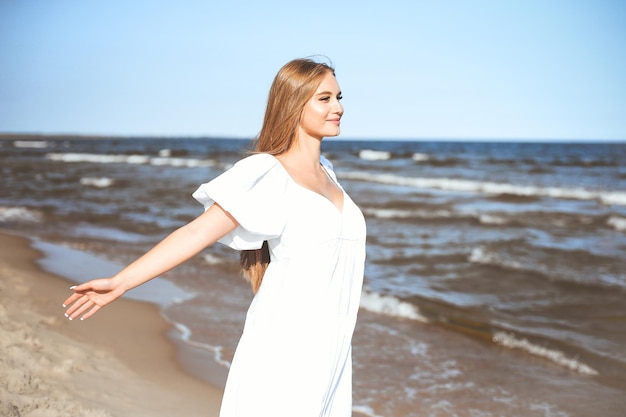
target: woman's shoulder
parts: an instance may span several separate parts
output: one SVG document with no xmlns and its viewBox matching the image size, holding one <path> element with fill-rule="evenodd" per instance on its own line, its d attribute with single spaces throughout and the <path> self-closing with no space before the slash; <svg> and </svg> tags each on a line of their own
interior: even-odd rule
<svg viewBox="0 0 626 417">
<path fill-rule="evenodd" d="M 265 153 L 254 153 L 243 158 L 237 161 L 234 165 L 234 167 L 252 171 L 253 172 L 266 171 L 278 166 L 279 162 L 277 158 L 271 154 Z"/>
<path fill-rule="evenodd" d="M 253 153 L 242 158 L 236 163 L 259 164 L 273 164 L 278 162 L 278 159 L 274 155 L 267 153 Z"/>
<path fill-rule="evenodd" d="M 288 178 L 279 160 L 273 155 L 266 153 L 254 153 L 239 160 L 230 168 L 223 175 L 230 178 L 237 178 L 243 181 L 248 182 L 255 183 L 262 180 L 270 180 L 275 182 L 286 181 Z"/>
</svg>

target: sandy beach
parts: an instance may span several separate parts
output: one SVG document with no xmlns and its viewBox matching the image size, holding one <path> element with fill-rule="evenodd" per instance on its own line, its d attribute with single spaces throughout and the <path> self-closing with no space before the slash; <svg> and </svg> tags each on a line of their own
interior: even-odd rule
<svg viewBox="0 0 626 417">
<path fill-rule="evenodd" d="M 138 416 L 217 416 L 222 391 L 185 373 L 175 361 L 175 346 L 165 337 L 170 325 L 161 317 L 156 306 L 141 302 L 123 299 L 87 321 L 68 321 L 63 315 L 62 301 L 69 295 L 69 281 L 42 271 L 35 262 L 40 255 L 25 238 L 0 233 L 0 352 L 0 415 L 29 417 L 62 416 L 117 417 Z"/>
</svg>

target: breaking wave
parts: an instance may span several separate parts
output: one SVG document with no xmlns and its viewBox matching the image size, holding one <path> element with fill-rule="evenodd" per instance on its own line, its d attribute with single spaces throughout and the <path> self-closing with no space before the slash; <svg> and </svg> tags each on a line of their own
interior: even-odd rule
<svg viewBox="0 0 626 417">
<path fill-rule="evenodd" d="M 363 291 L 360 303 L 360 307 L 368 311 L 384 315 L 415 320 L 425 323 L 429 322 L 419 311 L 417 307 L 409 303 L 392 296 L 383 295 L 373 292 L 367 291 Z"/>
<path fill-rule="evenodd" d="M 497 332 L 492 336 L 492 341 L 499 345 L 507 348 L 523 350 L 532 355 L 547 359 L 561 366 L 569 369 L 573 371 L 588 375 L 599 375 L 598 371 L 576 359 L 569 358 L 561 351 L 550 349 L 534 344 L 523 338 L 519 339 L 513 334 L 502 332 Z"/>
<path fill-rule="evenodd" d="M 387 151 L 381 151 L 366 149 L 359 151 L 359 157 L 362 159 L 371 161 L 378 160 L 389 160 L 391 157 L 391 153 Z"/>
<path fill-rule="evenodd" d="M 370 407 L 365 405 L 355 405 L 352 407 L 352 411 L 366 416 L 369 417 L 383 417 L 375 413 L 374 410 Z"/>
<path fill-rule="evenodd" d="M 626 218 L 621 217 L 617 216 L 612 216 L 607 220 L 607 224 L 616 230 L 622 232 L 626 232 Z"/>
<path fill-rule="evenodd" d="M 80 182 L 82 185 L 95 187 L 96 188 L 106 188 L 111 186 L 114 182 L 114 180 L 110 178 L 104 177 L 97 178 L 93 177 L 84 177 L 86 178 L 81 178 Z"/>
<path fill-rule="evenodd" d="M 472 263 L 487 265 L 493 265 L 517 270 L 524 269 L 521 263 L 508 259 L 494 252 L 491 252 L 480 247 L 478 248 L 473 248 L 468 260 Z"/>
<path fill-rule="evenodd" d="M 207 159 L 186 158 L 163 156 L 153 157 L 146 155 L 134 154 L 136 155 L 123 155 L 115 154 L 109 155 L 82 153 L 47 153 L 46 159 L 54 161 L 73 163 L 85 162 L 89 163 L 112 164 L 136 164 L 143 165 L 147 164 L 155 166 L 167 166 L 193 168 L 198 167 L 211 167 L 216 166 L 216 161 Z"/>
<path fill-rule="evenodd" d="M 375 208 L 362 208 L 365 215 L 381 219 L 407 219 L 416 218 L 427 219 L 448 218 L 457 217 L 457 215 L 451 211 L 447 210 L 415 210 L 397 209 Z"/>
<path fill-rule="evenodd" d="M 46 148 L 51 146 L 51 143 L 47 141 L 41 141 L 23 140 L 13 141 L 13 146 L 17 148 L 26 148 L 37 149 Z"/>
<path fill-rule="evenodd" d="M 423 162 L 427 161 L 431 159 L 431 156 L 427 154 L 421 153 L 414 153 L 412 156 L 412 160 L 418 162 Z"/>
<path fill-rule="evenodd" d="M 209 253 L 207 253 L 202 257 L 205 262 L 210 265 L 219 265 L 225 263 L 224 259 L 221 258 L 213 254 Z"/>
<path fill-rule="evenodd" d="M 43 219 L 42 213 L 36 210 L 29 209 L 25 207 L 20 207 L 0 206 L 0 222 L 25 223 L 40 223 Z"/>
<path fill-rule="evenodd" d="M 599 191 L 580 188 L 548 187 L 517 185 L 505 183 L 486 182 L 460 179 L 441 178 L 405 177 L 392 174 L 375 174 L 359 171 L 342 172 L 339 176 L 343 179 L 413 187 L 421 189 L 434 189 L 450 191 L 481 193 L 489 195 L 513 195 L 527 197 L 548 197 L 562 199 L 587 200 L 598 200 L 607 205 L 626 205 L 626 192 L 620 191 Z"/>
<path fill-rule="evenodd" d="M 428 209 L 417 209 L 413 210 L 401 209 L 379 208 L 362 208 L 363 213 L 367 216 L 379 219 L 420 219 L 425 220 L 448 219 L 474 219 L 485 225 L 504 225 L 509 224 L 509 219 L 498 215 L 481 213 L 461 213 L 450 210 L 440 209 L 426 210 Z"/>
</svg>

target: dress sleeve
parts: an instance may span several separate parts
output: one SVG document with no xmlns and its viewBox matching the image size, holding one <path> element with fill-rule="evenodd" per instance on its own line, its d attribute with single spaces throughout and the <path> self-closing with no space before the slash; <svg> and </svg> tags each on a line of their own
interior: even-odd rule
<svg viewBox="0 0 626 417">
<path fill-rule="evenodd" d="M 263 241 L 278 237 L 284 228 L 287 217 L 287 208 L 285 200 L 285 194 L 289 178 L 283 170 L 276 158 L 268 154 L 255 154 L 239 161 L 231 168 L 209 182 L 203 184 L 193 193 L 193 197 L 202 204 L 206 210 L 216 202 L 225 210 L 236 219 L 240 226 L 218 241 L 236 250 L 259 249 L 262 245 Z"/>
<path fill-rule="evenodd" d="M 334 181 L 338 184 L 338 181 L 335 173 L 334 170 L 333 164 L 323 155 L 321 155 L 320 158 L 320 162 L 322 166 L 326 169 L 326 172 L 332 177 Z"/>
</svg>

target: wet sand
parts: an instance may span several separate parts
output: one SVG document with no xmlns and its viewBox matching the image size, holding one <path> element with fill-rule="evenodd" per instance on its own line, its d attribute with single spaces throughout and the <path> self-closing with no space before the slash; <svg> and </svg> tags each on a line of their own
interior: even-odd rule
<svg viewBox="0 0 626 417">
<path fill-rule="evenodd" d="M 29 417 L 64 416 L 115 417 L 138 416 L 217 416 L 222 391 L 184 372 L 176 361 L 176 348 L 166 336 L 170 326 L 160 315 L 156 306 L 136 301 L 122 299 L 87 321 L 70 321 L 64 318 L 61 304 L 69 294 L 70 281 L 45 272 L 35 264 L 40 255 L 25 238 L 0 233 L 0 350 L 2 354 L 0 362 L 0 415 Z"/>
</svg>

